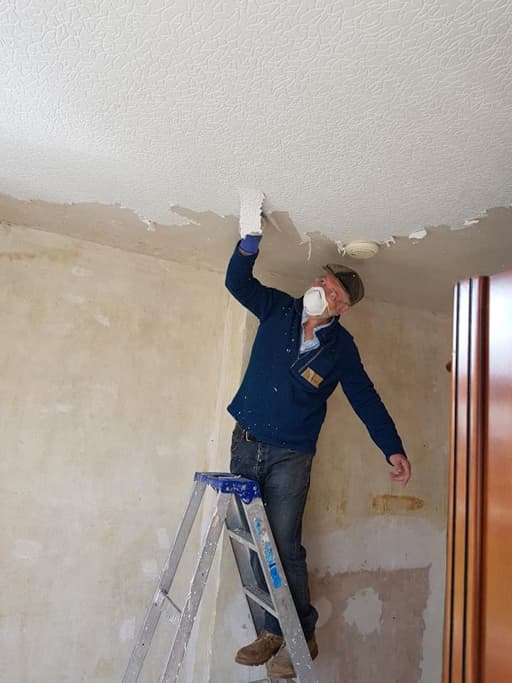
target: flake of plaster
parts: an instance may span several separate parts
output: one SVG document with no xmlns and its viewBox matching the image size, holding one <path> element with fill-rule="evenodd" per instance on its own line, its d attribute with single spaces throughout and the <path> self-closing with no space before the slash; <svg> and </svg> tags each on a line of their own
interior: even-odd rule
<svg viewBox="0 0 512 683">
<path fill-rule="evenodd" d="M 240 220 L 239 218 L 240 232 L 242 238 L 249 234 L 262 234 L 261 216 L 263 204 L 265 196 L 261 190 L 250 188 L 239 188 L 240 204 Z"/>
<path fill-rule="evenodd" d="M 464 221 L 463 225 L 460 227 L 463 228 L 470 227 L 479 223 L 483 220 L 488 216 L 488 212 L 486 211 L 482 211 L 482 212 L 470 219 Z M 451 228 L 454 229 L 458 229 L 456 228 Z"/>
<path fill-rule="evenodd" d="M 306 234 L 305 238 L 299 243 L 300 247 L 302 245 L 308 245 L 308 250 L 307 261 L 309 262 L 311 258 L 312 250 L 312 239 L 310 235 Z"/>
<path fill-rule="evenodd" d="M 189 217 L 182 216 L 174 211 L 172 211 L 168 222 L 173 226 L 200 225 L 201 224 Z"/>
<path fill-rule="evenodd" d="M 414 232 L 410 234 L 409 235 L 409 239 L 416 239 L 418 240 L 423 239 L 427 236 L 427 232 L 424 228 Z"/>
<path fill-rule="evenodd" d="M 345 245 L 342 241 L 337 240 L 339 241 L 335 241 L 338 253 L 343 256 L 347 255 L 346 254 Z"/>
<path fill-rule="evenodd" d="M 263 216 L 278 232 L 282 232 L 281 228 L 277 222 L 272 215 L 271 211 L 267 209 L 264 209 L 262 213 Z"/>
<path fill-rule="evenodd" d="M 483 220 L 485 220 L 488 216 L 487 210 L 485 210 L 480 213 L 476 215 L 469 219 L 463 221 L 462 223 L 451 226 L 449 230 L 455 231 L 459 231 L 479 224 Z"/>
</svg>

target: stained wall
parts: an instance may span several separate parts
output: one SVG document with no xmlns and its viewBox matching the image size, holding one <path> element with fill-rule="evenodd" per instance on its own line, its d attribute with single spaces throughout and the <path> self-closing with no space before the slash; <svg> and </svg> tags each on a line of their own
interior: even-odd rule
<svg viewBox="0 0 512 683">
<path fill-rule="evenodd" d="M 2 434 L 0 570 L 7 587 L 0 617 L 0 636 L 4 650 L 3 671 L 13 681 L 111 681 L 119 678 L 190 491 L 193 471 L 226 469 L 232 422 L 224 410 L 240 378 L 255 329 L 255 320 L 226 294 L 221 273 L 37 230 L 4 226 L 0 233 L 0 430 Z M 339 389 L 331 398 L 315 461 L 304 530 L 313 600 L 319 611 L 318 637 L 321 654 L 315 665 L 321 682 L 437 683 L 440 679 L 448 445 L 450 324 L 450 317 L 367 299 L 350 311 L 343 321 L 356 338 L 368 371 L 397 423 L 413 466 L 413 479 L 405 491 L 390 482 L 388 467 Z M 225 551 L 212 571 L 210 590 L 189 648 L 182 680 L 193 683 L 255 680 L 258 672 L 233 664 L 234 650 L 254 634 L 229 554 Z M 205 516 L 199 522 L 177 587 L 185 594 Z M 299 296 L 303 283 L 260 272 L 261 279 Z M 155 677 L 164 642 L 175 627 L 165 624 L 147 672 Z"/>
<path fill-rule="evenodd" d="M 1 679 L 26 683 L 54 681 L 104 683 L 119 680 L 190 492 L 194 470 L 220 470 L 227 451 L 224 407 L 239 374 L 243 314 L 231 305 L 220 274 L 44 232 L 15 227 L 0 228 L 0 512 L 0 573 L 3 585 L 0 615 Z M 205 681 L 206 649 L 191 646 L 183 681 Z M 197 548 L 198 529 L 205 524 L 200 518 L 178 582 L 176 602 L 183 604 Z M 157 678 L 158 647 L 148 661 L 148 675 Z M 197 634 L 210 633 L 206 608 Z"/>
<path fill-rule="evenodd" d="M 305 529 L 313 598 L 320 612 L 318 637 L 326 656 L 318 661 L 319 680 L 394 683 L 436 683 L 441 677 L 448 469 L 450 376 L 445 367 L 451 355 L 451 320 L 446 316 L 366 300 L 348 314 L 345 322 L 357 341 L 365 366 L 395 421 L 412 464 L 413 479 L 405 489 L 389 480 L 389 467 L 339 390 L 333 395 L 317 452 Z"/>
</svg>

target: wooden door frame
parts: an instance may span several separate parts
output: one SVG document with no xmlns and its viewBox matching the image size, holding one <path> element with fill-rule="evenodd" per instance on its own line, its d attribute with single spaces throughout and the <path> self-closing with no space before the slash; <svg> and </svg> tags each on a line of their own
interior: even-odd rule
<svg viewBox="0 0 512 683">
<path fill-rule="evenodd" d="M 458 283 L 455 288 L 453 326 L 452 371 L 452 398 L 449 501 L 444 643 L 444 683 L 480 683 L 481 641 L 482 523 L 487 406 L 488 396 L 488 343 L 489 277 L 478 277 Z"/>
</svg>

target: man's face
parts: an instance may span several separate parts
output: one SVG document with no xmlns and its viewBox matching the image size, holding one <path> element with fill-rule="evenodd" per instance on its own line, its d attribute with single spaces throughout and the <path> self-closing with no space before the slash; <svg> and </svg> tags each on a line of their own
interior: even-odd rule
<svg viewBox="0 0 512 683">
<path fill-rule="evenodd" d="M 327 317 L 339 315 L 346 312 L 350 308 L 349 297 L 347 293 L 339 282 L 336 277 L 329 273 L 326 273 L 319 277 L 313 282 L 312 286 L 322 287 L 324 291 L 328 306 L 328 313 Z"/>
</svg>

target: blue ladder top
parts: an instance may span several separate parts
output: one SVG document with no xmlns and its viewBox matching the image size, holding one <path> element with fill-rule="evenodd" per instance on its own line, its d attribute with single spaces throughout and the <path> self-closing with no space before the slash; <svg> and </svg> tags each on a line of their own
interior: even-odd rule
<svg viewBox="0 0 512 683">
<path fill-rule="evenodd" d="M 249 503 L 256 498 L 261 498 L 261 494 L 259 486 L 257 482 L 229 473 L 196 472 L 194 478 L 195 482 L 202 482 L 207 484 L 220 493 L 229 493 L 234 494 L 239 497 L 245 503 Z"/>
</svg>

